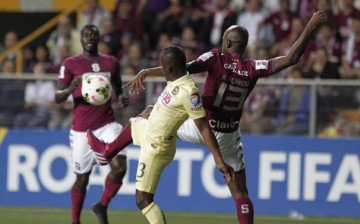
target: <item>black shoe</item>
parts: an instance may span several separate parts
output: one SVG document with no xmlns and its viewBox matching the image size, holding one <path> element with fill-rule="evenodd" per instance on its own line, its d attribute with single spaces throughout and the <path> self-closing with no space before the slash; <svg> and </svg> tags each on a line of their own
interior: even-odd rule
<svg viewBox="0 0 360 224">
<path fill-rule="evenodd" d="M 99 224 L 108 224 L 107 212 L 107 208 L 104 206 L 99 202 L 94 205 L 93 206 L 91 210 L 93 214 L 97 216 L 99 221 Z"/>
</svg>

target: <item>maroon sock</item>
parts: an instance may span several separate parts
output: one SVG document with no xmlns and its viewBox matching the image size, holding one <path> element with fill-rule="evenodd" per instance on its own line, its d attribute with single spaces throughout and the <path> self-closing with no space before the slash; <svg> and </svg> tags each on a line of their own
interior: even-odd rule
<svg viewBox="0 0 360 224">
<path fill-rule="evenodd" d="M 127 124 L 122 130 L 118 137 L 113 141 L 114 142 L 109 143 L 109 147 L 107 152 L 105 153 L 107 154 L 106 156 L 107 158 L 111 158 L 113 157 L 122 150 L 126 147 L 131 143 L 133 142 L 131 134 L 131 124 Z"/>
<path fill-rule="evenodd" d="M 80 217 L 83 205 L 84 200 L 86 195 L 86 191 L 84 192 L 82 192 L 77 189 L 73 187 L 71 190 L 71 205 L 72 219 L 72 223 L 75 224 L 80 224 Z"/>
<path fill-rule="evenodd" d="M 103 206 L 107 207 L 111 199 L 116 195 L 122 184 L 123 183 L 118 183 L 111 179 L 111 178 L 108 174 L 105 181 L 105 183 L 104 190 L 101 197 L 100 202 Z"/>
<path fill-rule="evenodd" d="M 240 224 L 253 224 L 254 222 L 254 211 L 252 202 L 249 197 L 241 197 L 236 200 L 236 204 L 238 220 Z"/>
</svg>

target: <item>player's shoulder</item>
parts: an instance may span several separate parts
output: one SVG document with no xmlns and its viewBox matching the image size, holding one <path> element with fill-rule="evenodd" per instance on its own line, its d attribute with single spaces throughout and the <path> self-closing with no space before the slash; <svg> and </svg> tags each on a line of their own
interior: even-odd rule
<svg viewBox="0 0 360 224">
<path fill-rule="evenodd" d="M 69 66 L 67 65 L 76 64 L 83 59 L 83 54 L 78 54 L 73 56 L 72 56 L 65 59 L 63 63 L 63 64 Z"/>
<path fill-rule="evenodd" d="M 209 51 L 204 53 L 198 57 L 198 60 L 206 61 L 211 59 L 212 58 L 216 58 L 220 56 L 221 55 L 221 51 L 218 49 L 213 49 Z"/>
<path fill-rule="evenodd" d="M 200 92 L 200 91 L 197 85 L 194 80 L 190 77 L 189 76 L 188 83 L 187 81 L 185 85 L 183 85 L 185 94 L 190 95 L 191 95 L 195 92 Z"/>
<path fill-rule="evenodd" d="M 100 53 L 99 56 L 101 58 L 105 60 L 110 61 L 114 63 L 117 63 L 118 62 L 117 58 L 112 55 Z"/>
</svg>

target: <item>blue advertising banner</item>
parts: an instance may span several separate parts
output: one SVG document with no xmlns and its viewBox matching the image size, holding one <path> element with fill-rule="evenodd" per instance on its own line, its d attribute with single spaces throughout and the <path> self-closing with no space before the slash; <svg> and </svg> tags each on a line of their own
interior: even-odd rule
<svg viewBox="0 0 360 224">
<path fill-rule="evenodd" d="M 243 136 L 248 187 L 257 214 L 277 214 L 286 215 L 295 211 L 304 215 L 329 216 L 343 216 L 360 217 L 360 140 L 352 139 L 324 139 L 301 137 L 256 136 Z M 70 190 L 74 180 L 74 175 L 71 169 L 71 158 L 67 131 L 0 130 L 0 206 L 27 206 L 70 207 Z M 225 182 L 215 166 L 213 159 L 206 147 L 191 144 L 179 140 L 177 152 L 174 160 L 164 171 L 155 199 L 165 211 L 186 211 L 235 213 L 235 206 Z M 137 209 L 135 203 L 135 176 L 139 147 L 132 146 L 127 149 L 128 161 L 128 171 L 120 191 L 111 203 L 110 207 L 120 209 Z M 107 166 L 102 167 L 94 166 L 84 207 L 89 207 L 99 200 L 105 178 L 109 170 Z"/>
</svg>

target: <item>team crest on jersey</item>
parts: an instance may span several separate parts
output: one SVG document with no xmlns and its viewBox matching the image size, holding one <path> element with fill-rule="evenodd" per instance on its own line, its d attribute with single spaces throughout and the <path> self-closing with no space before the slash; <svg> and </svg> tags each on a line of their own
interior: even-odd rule
<svg viewBox="0 0 360 224">
<path fill-rule="evenodd" d="M 172 96 L 165 90 L 164 90 L 161 95 L 160 98 L 162 103 L 166 106 L 167 106 L 169 105 L 172 98 Z"/>
<path fill-rule="evenodd" d="M 194 92 L 196 93 L 191 94 L 190 99 L 191 104 L 195 107 L 199 106 L 201 104 L 201 100 L 200 95 L 198 92 Z"/>
<path fill-rule="evenodd" d="M 268 68 L 268 60 L 255 60 L 255 70 L 259 70 L 263 69 L 267 70 Z"/>
<path fill-rule="evenodd" d="M 177 86 L 173 89 L 172 94 L 175 95 L 179 92 L 179 87 Z"/>
</svg>

